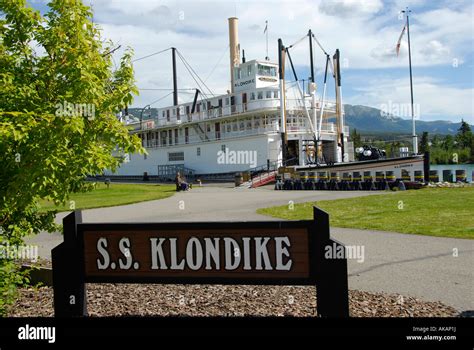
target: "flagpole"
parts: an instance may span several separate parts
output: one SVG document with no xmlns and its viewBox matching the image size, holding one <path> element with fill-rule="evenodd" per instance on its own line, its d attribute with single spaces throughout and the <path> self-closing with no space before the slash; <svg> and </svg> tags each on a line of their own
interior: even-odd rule
<svg viewBox="0 0 474 350">
<path fill-rule="evenodd" d="M 265 27 L 266 41 L 266 55 L 265 59 L 268 61 L 269 60 L 268 53 L 268 21 L 265 21 L 266 25 Z"/>
<path fill-rule="evenodd" d="M 417 140 L 416 129 L 414 111 L 414 105 L 413 88 L 412 73 L 411 50 L 410 36 L 409 23 L 409 15 L 410 11 L 407 6 L 406 10 L 402 11 L 406 14 L 407 22 L 407 32 L 408 42 L 409 64 L 410 82 L 411 104 L 412 126 L 413 149 L 413 154 L 418 154 L 418 142 Z"/>
</svg>

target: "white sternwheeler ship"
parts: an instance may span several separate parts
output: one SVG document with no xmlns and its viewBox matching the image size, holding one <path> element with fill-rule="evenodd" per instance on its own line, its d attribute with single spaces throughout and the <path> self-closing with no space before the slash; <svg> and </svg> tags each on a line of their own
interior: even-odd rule
<svg viewBox="0 0 474 350">
<path fill-rule="evenodd" d="M 270 62 L 267 58 L 263 60 L 246 60 L 244 51 L 240 47 L 238 36 L 238 18 L 228 18 L 230 55 L 230 88 L 226 94 L 215 96 L 205 92 L 205 88 L 196 88 L 194 98 L 187 103 L 178 103 L 178 92 L 176 74 L 176 49 L 172 47 L 173 67 L 173 106 L 158 108 L 155 117 L 128 122 L 131 132 L 138 135 L 147 151 L 146 155 L 132 154 L 124 156 L 125 160 L 116 174 L 109 174 L 123 177 L 140 176 L 156 176 L 158 180 L 173 179 L 177 171 L 202 178 L 221 175 L 230 178 L 237 172 L 250 172 L 256 174 L 263 171 L 269 175 L 265 183 L 275 179 L 276 170 L 280 167 L 293 167 L 298 170 L 331 169 L 338 166 L 351 165 L 354 169 L 363 171 L 361 162 L 354 161 L 353 144 L 348 140 L 349 130 L 344 124 L 344 114 L 342 100 L 339 50 L 331 57 L 323 48 L 311 30 L 295 44 L 285 47 L 280 38 L 278 42 L 278 62 Z M 299 81 L 289 52 L 294 46 L 309 44 L 311 74 L 307 87 Z M 314 77 L 313 48 L 320 48 L 326 57 L 322 94 L 318 94 Z M 397 163 L 404 160 L 412 170 L 417 169 L 423 160 L 421 156 L 409 156 L 397 159 Z M 335 88 L 335 101 L 326 100 L 328 73 L 335 79 L 329 84 Z M 292 74 L 295 79 L 285 80 L 285 71 Z M 396 165 L 390 164 L 391 169 Z"/>
</svg>

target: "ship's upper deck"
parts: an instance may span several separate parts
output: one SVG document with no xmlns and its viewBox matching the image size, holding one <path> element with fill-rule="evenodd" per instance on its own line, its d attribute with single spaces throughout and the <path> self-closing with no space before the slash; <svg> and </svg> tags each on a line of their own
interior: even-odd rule
<svg viewBox="0 0 474 350">
<path fill-rule="evenodd" d="M 220 119 L 240 117 L 244 118 L 250 115 L 275 114 L 279 114 L 280 103 L 279 88 L 272 86 L 252 89 L 247 89 L 230 94 L 221 95 L 199 100 L 196 104 L 194 112 L 192 112 L 193 102 L 184 103 L 177 106 L 171 106 L 157 109 L 157 116 L 142 122 L 138 122 L 130 124 L 135 130 L 143 129 L 167 128 L 168 127 L 179 126 L 185 123 L 196 123 L 206 121 L 210 119 Z M 304 113 L 304 106 L 302 101 L 295 96 L 286 99 L 286 108 L 289 115 Z M 328 118 L 334 116 L 335 110 L 335 102 L 324 101 L 324 115 Z M 309 110 L 311 109 L 311 99 L 308 95 L 304 102 Z M 316 112 L 319 115 L 322 104 L 316 101 Z"/>
<path fill-rule="evenodd" d="M 233 74 L 234 92 L 216 96 L 212 96 L 200 93 L 196 103 L 192 101 L 174 106 L 170 106 L 157 109 L 157 115 L 153 118 L 149 118 L 145 121 L 132 123 L 131 125 L 135 131 L 176 127 L 184 124 L 204 122 L 212 119 L 245 118 L 249 116 L 268 115 L 278 116 L 280 107 L 280 90 L 278 76 L 278 64 L 267 61 L 252 60 L 242 62 L 234 67 Z M 286 82 L 285 103 L 288 116 L 305 114 L 304 105 L 309 111 L 311 107 L 311 98 L 308 94 L 302 102 L 296 86 L 297 82 Z M 324 116 L 329 119 L 335 115 L 335 103 L 326 101 L 324 105 Z M 322 103 L 317 101 L 315 107 L 319 116 Z"/>
</svg>

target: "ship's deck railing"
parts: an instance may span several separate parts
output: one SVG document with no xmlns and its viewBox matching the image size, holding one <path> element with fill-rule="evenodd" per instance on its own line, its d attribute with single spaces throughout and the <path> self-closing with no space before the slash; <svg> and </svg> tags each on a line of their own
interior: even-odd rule
<svg viewBox="0 0 474 350">
<path fill-rule="evenodd" d="M 220 107 L 214 107 L 208 110 L 201 111 L 177 116 L 170 116 L 170 118 L 164 118 L 160 116 L 129 125 L 135 130 L 139 130 L 141 125 L 142 129 L 166 128 L 167 127 L 178 126 L 186 123 L 206 121 L 218 118 L 229 117 L 241 115 L 269 114 L 278 114 L 280 102 L 279 99 L 271 98 L 256 100 L 251 100 L 246 103 L 232 105 Z M 286 99 L 287 110 L 289 114 L 305 112 L 301 100 L 293 99 Z M 333 116 L 335 112 L 335 103 L 327 101 L 324 103 L 325 117 Z M 317 115 L 319 116 L 321 104 L 317 101 L 316 106 Z M 308 109 L 311 108 L 311 102 L 308 97 L 305 102 Z"/>
<path fill-rule="evenodd" d="M 282 132 L 277 122 L 263 127 L 242 130 L 230 131 L 213 131 L 200 134 L 188 135 L 188 138 L 184 135 L 178 136 L 177 141 L 173 133 L 172 143 L 169 142 L 169 138 L 163 139 L 164 138 L 156 139 L 156 134 L 151 137 L 149 136 L 145 137 L 142 141 L 143 146 L 147 148 L 152 148 L 171 147 L 183 145 L 198 144 L 202 143 L 242 138 L 243 137 L 268 134 Z M 290 123 L 287 127 L 287 132 L 293 134 L 309 134 L 309 128 L 305 125 L 291 125 Z M 324 123 L 322 126 L 322 135 L 336 135 L 336 128 L 334 123 Z M 346 129 L 344 133 L 348 133 L 348 129 Z"/>
<path fill-rule="evenodd" d="M 167 138 L 165 144 L 163 139 L 159 140 L 153 139 L 147 139 L 145 143 L 143 140 L 143 146 L 147 148 L 155 148 L 175 146 L 193 144 L 223 140 L 246 137 L 247 136 L 252 136 L 278 132 L 278 125 L 270 125 L 265 127 L 246 130 L 226 132 L 207 132 L 206 134 L 198 135 L 191 135 L 186 138 L 185 136 L 178 137 L 177 143 L 175 138 L 173 138 L 173 142 L 171 144 Z"/>
</svg>

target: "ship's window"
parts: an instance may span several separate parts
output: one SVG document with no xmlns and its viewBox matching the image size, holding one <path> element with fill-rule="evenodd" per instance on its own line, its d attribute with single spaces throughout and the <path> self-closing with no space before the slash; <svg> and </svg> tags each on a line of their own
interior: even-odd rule
<svg viewBox="0 0 474 350">
<path fill-rule="evenodd" d="M 186 107 L 186 114 L 190 114 L 190 107 L 188 104 Z"/>
<path fill-rule="evenodd" d="M 255 100 L 255 94 L 253 91 L 250 96 L 250 100 Z"/>
<path fill-rule="evenodd" d="M 197 156 L 200 156 L 201 154 L 201 148 L 199 147 L 198 146 L 196 150 L 197 152 Z"/>
<path fill-rule="evenodd" d="M 274 98 L 277 99 L 279 98 L 279 94 L 278 91 L 274 91 Z"/>
<path fill-rule="evenodd" d="M 184 161 L 184 152 L 169 152 L 168 155 L 168 160 L 171 161 Z"/>
<path fill-rule="evenodd" d="M 247 119 L 246 128 L 247 130 L 251 130 L 252 128 L 252 121 L 251 119 Z"/>
<path fill-rule="evenodd" d="M 163 131 L 161 135 L 161 137 L 162 145 L 165 146 L 167 145 L 167 132 L 165 131 Z"/>
<path fill-rule="evenodd" d="M 165 118 L 165 110 L 163 110 L 162 113 L 162 117 Z"/>
<path fill-rule="evenodd" d="M 235 68 L 235 79 L 241 79 L 241 75 L 242 73 L 240 68 Z"/>
<path fill-rule="evenodd" d="M 226 153 L 226 146 L 225 145 L 221 145 L 221 151 L 224 153 Z"/>
<path fill-rule="evenodd" d="M 170 121 L 170 111 L 168 110 L 166 110 L 166 115 L 167 121 Z"/>
<path fill-rule="evenodd" d="M 258 75 L 269 76 L 276 76 L 276 67 L 269 66 L 265 65 L 258 64 Z"/>
<path fill-rule="evenodd" d="M 268 98 L 268 99 L 272 97 L 272 95 L 271 91 L 267 91 L 266 94 L 266 98 Z"/>
<path fill-rule="evenodd" d="M 169 130 L 168 132 L 169 144 L 172 145 L 173 143 L 172 134 L 172 130 Z"/>
<path fill-rule="evenodd" d="M 259 91 L 261 92 L 258 92 L 258 97 L 259 101 L 261 99 L 263 99 L 263 92 Z"/>
<path fill-rule="evenodd" d="M 178 138 L 178 129 L 175 129 L 174 135 L 175 143 L 176 144 L 178 144 L 179 143 Z"/>
<path fill-rule="evenodd" d="M 245 126 L 244 122 L 242 120 L 239 124 L 239 130 L 242 130 L 240 131 L 244 130 Z"/>
</svg>

